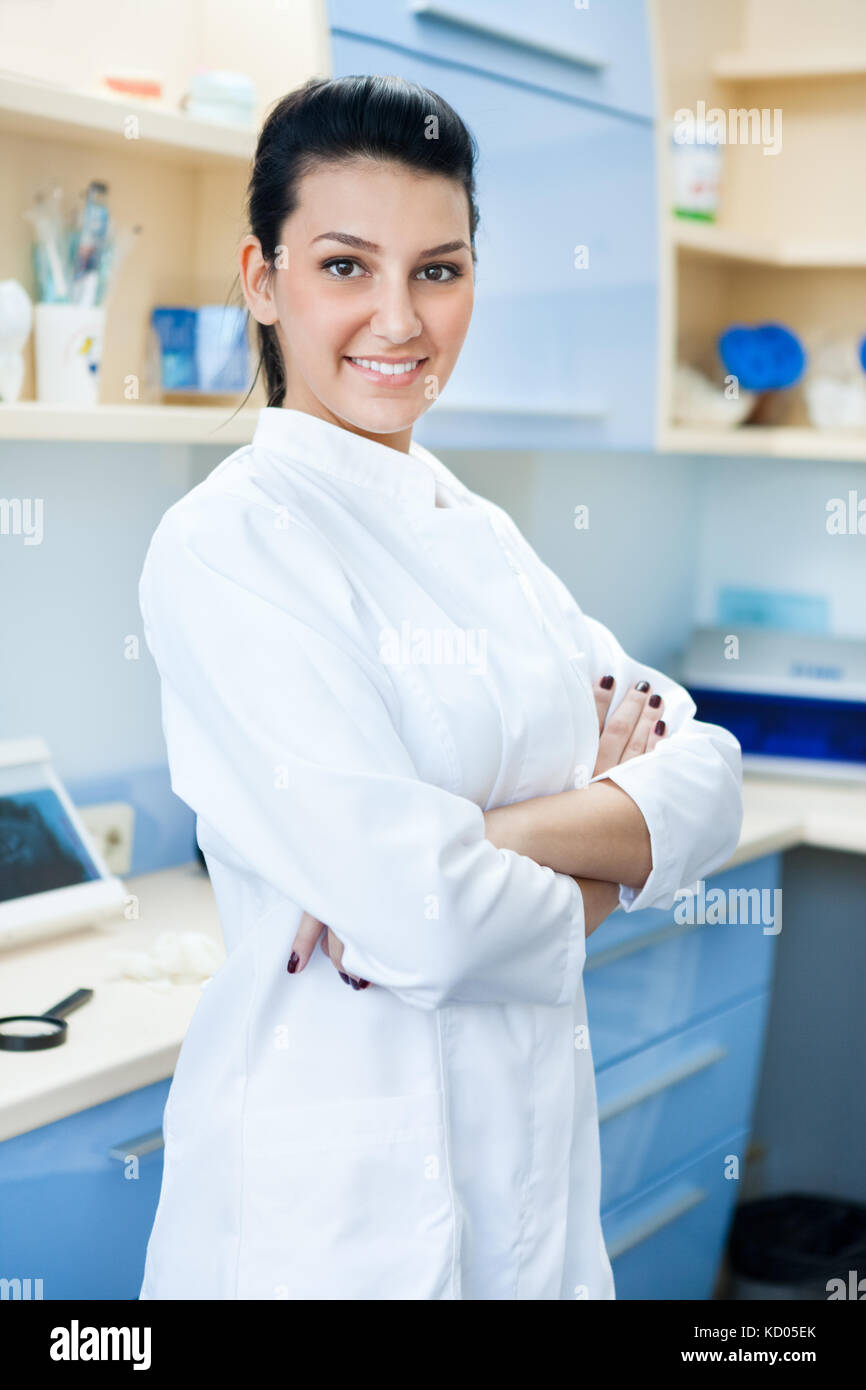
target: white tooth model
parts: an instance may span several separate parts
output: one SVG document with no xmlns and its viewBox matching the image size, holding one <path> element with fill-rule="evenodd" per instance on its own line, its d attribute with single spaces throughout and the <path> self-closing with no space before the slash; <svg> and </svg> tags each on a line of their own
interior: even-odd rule
<svg viewBox="0 0 866 1390">
<path fill-rule="evenodd" d="M 33 313 L 31 299 L 24 287 L 15 279 L 0 281 L 0 400 L 9 403 L 17 401 L 20 394 L 24 373 L 23 349 L 31 332 Z"/>
</svg>

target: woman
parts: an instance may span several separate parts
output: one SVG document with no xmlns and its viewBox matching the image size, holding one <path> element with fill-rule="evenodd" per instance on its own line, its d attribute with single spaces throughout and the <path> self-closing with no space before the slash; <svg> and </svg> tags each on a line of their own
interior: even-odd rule
<svg viewBox="0 0 866 1390">
<path fill-rule="evenodd" d="M 239 250 L 244 298 L 258 325 L 269 396 L 251 446 L 237 450 L 163 516 L 148 551 L 139 592 L 147 639 L 162 678 L 163 718 L 174 790 L 194 809 L 227 943 L 227 961 L 205 988 L 183 1045 L 165 1114 L 165 1174 L 140 1297 L 179 1299 L 613 1299 L 615 1287 L 601 1232 L 598 1120 L 582 978 L 587 936 L 614 908 L 671 907 L 677 888 L 715 870 L 736 847 L 742 814 L 739 745 L 725 730 L 696 721 L 688 692 L 657 671 L 630 660 L 604 625 L 586 616 L 500 508 L 471 491 L 412 437 L 413 425 L 449 380 L 471 318 L 475 251 L 474 142 L 440 96 L 393 76 L 314 80 L 276 105 L 260 135 L 249 191 L 250 232 Z"/>
</svg>

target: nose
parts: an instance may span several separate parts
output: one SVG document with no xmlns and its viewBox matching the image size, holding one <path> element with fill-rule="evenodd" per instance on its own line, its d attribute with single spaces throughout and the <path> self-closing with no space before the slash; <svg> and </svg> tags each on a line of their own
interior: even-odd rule
<svg viewBox="0 0 866 1390">
<path fill-rule="evenodd" d="M 371 331 L 377 336 L 394 344 L 402 344 L 419 335 L 422 330 L 422 324 L 416 310 L 410 288 L 403 279 L 383 279 L 378 286 L 374 311 L 370 320 Z"/>
</svg>

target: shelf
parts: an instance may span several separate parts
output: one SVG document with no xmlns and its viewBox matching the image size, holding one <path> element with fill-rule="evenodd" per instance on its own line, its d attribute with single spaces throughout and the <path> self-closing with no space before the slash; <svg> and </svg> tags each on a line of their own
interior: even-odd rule
<svg viewBox="0 0 866 1390">
<path fill-rule="evenodd" d="M 866 269 L 866 238 L 853 242 L 765 240 L 733 232 L 720 225 L 675 218 L 672 223 L 671 234 L 674 245 L 687 252 L 719 258 L 785 268 Z"/>
<path fill-rule="evenodd" d="M 146 102 L 71 89 L 0 71 L 0 128 L 62 142 L 113 147 L 127 152 L 139 149 L 145 154 L 193 167 L 247 164 L 255 151 L 255 131 L 193 119 L 180 112 Z M 132 116 L 138 119 L 138 137 L 130 140 L 124 132 Z"/>
<path fill-rule="evenodd" d="M 258 409 L 246 407 L 233 415 L 234 406 L 198 406 L 122 404 L 87 407 L 54 406 L 33 402 L 21 402 L 14 404 L 0 404 L 0 441 L 8 439 L 74 442 L 241 444 L 250 442 L 258 416 Z"/>
<path fill-rule="evenodd" d="M 667 453 L 706 454 L 710 455 L 851 461 L 866 463 L 866 431 L 821 431 L 804 427 L 744 427 L 728 430 L 695 429 L 683 426 L 670 426 L 660 432 L 658 451 Z"/>
<path fill-rule="evenodd" d="M 712 68 L 717 77 L 734 81 L 745 81 L 755 79 L 819 79 L 837 76 L 856 76 L 866 74 L 866 54 L 839 50 L 796 55 L 781 55 L 777 53 L 731 53 L 719 55 Z"/>
</svg>

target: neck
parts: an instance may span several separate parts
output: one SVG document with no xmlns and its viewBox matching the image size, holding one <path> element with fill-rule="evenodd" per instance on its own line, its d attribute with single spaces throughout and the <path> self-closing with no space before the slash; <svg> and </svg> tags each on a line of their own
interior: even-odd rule
<svg viewBox="0 0 866 1390">
<path fill-rule="evenodd" d="M 287 388 L 281 408 L 293 409 L 316 416 L 355 434 L 391 448 L 398 452 L 408 453 L 412 439 L 412 426 L 392 433 L 381 434 L 363 429 L 336 415 L 309 391 L 293 392 Z"/>
</svg>

